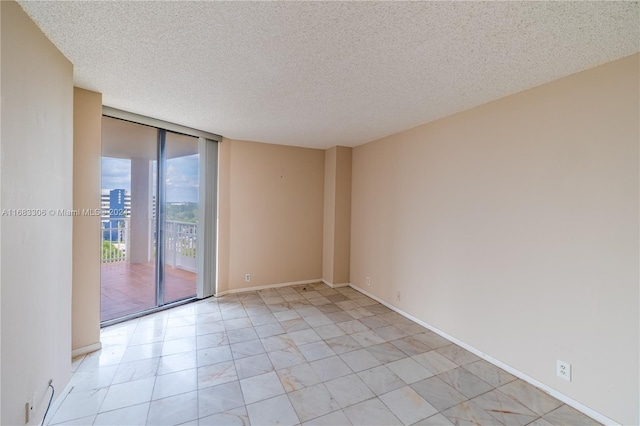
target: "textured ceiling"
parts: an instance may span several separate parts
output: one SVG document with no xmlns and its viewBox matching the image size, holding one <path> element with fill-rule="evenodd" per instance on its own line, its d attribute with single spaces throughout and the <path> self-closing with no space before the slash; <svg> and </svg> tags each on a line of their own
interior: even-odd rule
<svg viewBox="0 0 640 426">
<path fill-rule="evenodd" d="M 238 139 L 321 148 L 337 145 L 356 146 L 639 51 L 640 47 L 640 7 L 638 2 L 179 2 L 125 2 L 19 1 L 23 8 L 75 66 L 75 85 L 103 93 L 103 104 Z"/>
</svg>

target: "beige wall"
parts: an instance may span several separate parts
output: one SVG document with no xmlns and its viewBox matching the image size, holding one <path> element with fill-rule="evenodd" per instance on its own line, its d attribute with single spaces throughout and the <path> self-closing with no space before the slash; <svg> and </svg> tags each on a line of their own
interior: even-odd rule
<svg viewBox="0 0 640 426">
<path fill-rule="evenodd" d="M 333 284 L 334 282 L 334 269 L 335 255 L 334 251 L 335 235 L 336 175 L 337 147 L 333 147 L 325 150 L 324 187 L 323 224 L 323 261 L 322 276 L 324 281 Z"/>
<path fill-rule="evenodd" d="M 62 390 L 69 380 L 71 356 L 71 310 L 72 266 L 71 262 L 73 222 L 71 216 L 55 216 L 48 209 L 72 209 L 73 133 L 73 69 L 71 64 L 46 38 L 15 2 L 3 1 L 1 5 L 1 121 L 1 188 L 0 203 L 3 209 L 45 209 L 46 216 L 28 217 L 3 216 L 0 263 L 2 292 L 0 329 L 2 357 L 0 377 L 2 416 L 0 423 L 4 425 L 19 425 L 25 422 L 25 403 L 35 394 L 37 412 L 31 423 L 39 423 L 46 408 L 48 382 L 51 378 L 56 389 Z"/>
<path fill-rule="evenodd" d="M 446 333 L 622 424 L 639 424 L 639 280 L 638 251 L 639 55 L 631 56 L 360 147 L 354 149 L 353 170 L 351 282 Z M 573 364 L 573 382 L 566 382 L 555 376 L 556 358 Z M 373 279 L 370 287 L 363 286 L 366 275 Z"/>
<path fill-rule="evenodd" d="M 81 216 L 73 217 L 73 281 L 72 304 L 72 349 L 78 353 L 99 349 L 100 333 L 100 216 Z M 74 93 L 73 198 L 74 209 L 100 209 L 100 195 L 102 94 L 75 88 Z"/>
<path fill-rule="evenodd" d="M 324 190 L 324 218 L 323 241 L 323 280 L 331 285 L 349 283 L 350 253 L 351 190 L 351 178 L 352 148 L 336 146 L 325 151 Z"/>
<path fill-rule="evenodd" d="M 2 387 L 1 383 L 2 379 L 2 373 L 1 369 L 2 363 L 2 318 L 1 314 L 2 310 L 2 260 L 2 249 L 0 243 L 0 423 L 2 420 Z M 2 21 L 2 7 L 0 7 L 0 42 L 1 44 L 2 33 L 4 35 Z M 2 144 L 2 135 L 0 134 L 0 166 L 2 161 L 2 156 L 1 152 Z M 1 77 L 2 73 L 2 55 L 0 54 L 0 81 L 2 81 Z M 0 241 L 2 236 L 2 222 L 0 219 Z M 0 209 L 3 208 L 2 198 L 0 194 Z M 0 170 L 0 189 L 2 184 L 1 169 Z M 0 101 L 0 121 L 2 116 L 1 103 Z M 0 100 L 2 95 L 2 89 L 0 86 Z M 2 126 L 0 122 L 0 133 Z M 1 45 L 0 47 L 0 51 L 1 53 Z"/>
<path fill-rule="evenodd" d="M 335 256 L 334 267 L 334 284 L 349 283 L 350 275 L 350 251 L 351 229 L 351 210 L 352 148 L 337 146 L 336 172 L 335 209 L 335 228 L 334 251 Z"/>
<path fill-rule="evenodd" d="M 322 243 L 324 151 L 320 150 L 224 139 L 220 145 L 219 184 L 219 292 L 244 288 L 320 279 L 322 272 Z M 251 282 L 245 282 L 245 273 L 251 273 Z"/>
</svg>

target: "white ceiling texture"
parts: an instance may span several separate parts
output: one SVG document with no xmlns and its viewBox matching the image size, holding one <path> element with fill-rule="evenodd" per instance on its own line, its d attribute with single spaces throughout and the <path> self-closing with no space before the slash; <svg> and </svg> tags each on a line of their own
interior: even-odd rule
<svg viewBox="0 0 640 426">
<path fill-rule="evenodd" d="M 233 2 L 122 1 L 106 2 L 47 1 L 19 1 L 22 7 L 75 66 L 75 85 L 102 93 L 105 105 L 238 139 L 318 148 L 359 145 L 640 51 L 640 7 L 638 2 Z"/>
</svg>

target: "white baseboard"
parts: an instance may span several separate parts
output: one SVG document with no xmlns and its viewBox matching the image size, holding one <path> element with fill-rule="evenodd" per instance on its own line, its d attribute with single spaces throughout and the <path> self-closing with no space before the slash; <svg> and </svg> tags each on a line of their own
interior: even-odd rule
<svg viewBox="0 0 640 426">
<path fill-rule="evenodd" d="M 254 291 L 285 287 L 299 285 L 310 284 L 324 281 L 320 278 L 316 279 L 292 282 L 271 284 L 267 285 L 251 287 L 247 287 L 222 291 L 215 294 L 216 297 L 220 297 L 229 294 L 240 293 Z"/>
<path fill-rule="evenodd" d="M 335 288 L 348 287 L 352 285 L 349 283 L 339 283 L 335 284 L 328 281 L 324 279 L 321 280 L 321 281 L 328 286 L 332 288 Z"/>
<path fill-rule="evenodd" d="M 471 346 L 435 327 L 417 318 L 395 306 L 360 288 L 350 283 L 351 288 L 375 300 L 394 311 L 412 321 L 417 323 L 474 354 L 492 364 L 527 382 L 568 405 L 601 423 L 608 425 L 618 425 L 620 424 L 597 411 L 579 402 L 510 366 Z"/>
<path fill-rule="evenodd" d="M 73 358 L 93 352 L 101 349 L 102 347 L 102 343 L 100 342 L 96 342 L 96 343 L 72 350 L 71 354 Z"/>
</svg>

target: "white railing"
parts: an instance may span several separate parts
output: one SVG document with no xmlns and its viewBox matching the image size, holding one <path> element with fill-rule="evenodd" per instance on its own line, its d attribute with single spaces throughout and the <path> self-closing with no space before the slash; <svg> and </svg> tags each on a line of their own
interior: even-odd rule
<svg viewBox="0 0 640 426">
<path fill-rule="evenodd" d="M 101 230 L 102 240 L 102 262 L 106 263 L 121 262 L 127 260 L 127 243 L 129 240 L 129 218 L 116 218 L 103 221 Z"/>
<path fill-rule="evenodd" d="M 187 270 L 195 273 L 197 269 L 196 257 L 197 239 L 197 223 L 173 221 L 167 220 L 165 223 L 165 260 L 167 265 Z"/>
<path fill-rule="evenodd" d="M 197 239 L 197 223 L 184 222 L 167 220 L 165 224 L 165 263 L 173 267 L 184 269 L 195 273 L 197 269 L 196 257 Z M 102 240 L 102 263 L 122 262 L 128 260 L 130 233 L 129 218 L 119 218 L 103 221 L 101 230 Z M 153 239 L 149 247 L 155 247 L 155 232 L 151 232 L 149 236 Z M 151 258 L 155 257 L 155 250 L 152 250 Z"/>
</svg>

